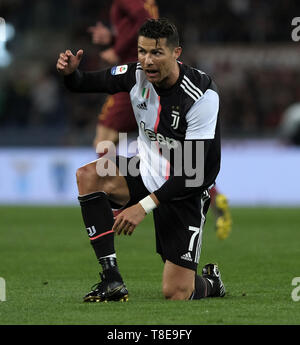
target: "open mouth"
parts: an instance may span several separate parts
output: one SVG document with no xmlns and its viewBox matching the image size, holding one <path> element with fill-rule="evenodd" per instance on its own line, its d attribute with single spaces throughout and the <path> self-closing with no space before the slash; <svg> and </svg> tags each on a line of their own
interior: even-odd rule
<svg viewBox="0 0 300 345">
<path fill-rule="evenodd" d="M 158 70 L 152 69 L 146 69 L 145 72 L 148 77 L 154 77 L 158 76 L 159 73 Z"/>
</svg>

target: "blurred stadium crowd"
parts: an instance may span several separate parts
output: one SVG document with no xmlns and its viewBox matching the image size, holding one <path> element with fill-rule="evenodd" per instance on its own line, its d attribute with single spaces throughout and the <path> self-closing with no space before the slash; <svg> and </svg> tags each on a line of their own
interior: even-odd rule
<svg viewBox="0 0 300 345">
<path fill-rule="evenodd" d="M 300 15 L 300 3 L 295 0 L 226 0 L 222 1 L 212 0 L 157 0 L 161 16 L 170 18 L 178 26 L 184 51 L 182 61 L 207 72 L 215 79 L 220 89 L 223 133 L 225 137 L 269 137 L 276 136 L 285 111 L 290 105 L 300 102 L 300 73 L 299 42 L 293 42 L 291 36 L 293 18 Z M 0 0 L 0 17 L 5 19 L 7 27 L 7 42 L 0 42 L 0 146 L 23 145 L 91 145 L 94 136 L 96 120 L 105 96 L 94 94 L 75 96 L 64 89 L 60 78 L 55 69 L 56 60 L 60 51 L 70 48 L 74 53 L 81 47 L 84 51 L 84 57 L 81 65 L 81 69 L 92 70 L 108 67 L 99 58 L 99 47 L 93 45 L 87 29 L 99 20 L 109 26 L 109 0 Z"/>
</svg>

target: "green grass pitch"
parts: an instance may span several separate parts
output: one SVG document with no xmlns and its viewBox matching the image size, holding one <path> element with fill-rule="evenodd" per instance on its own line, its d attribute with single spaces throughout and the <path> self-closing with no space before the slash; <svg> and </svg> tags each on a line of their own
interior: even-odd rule
<svg viewBox="0 0 300 345">
<path fill-rule="evenodd" d="M 116 247 L 119 266 L 130 293 L 129 303 L 82 303 L 82 297 L 99 278 L 99 267 L 84 229 L 79 207 L 5 207 L 1 206 L 0 211 L 0 276 L 6 280 L 6 302 L 0 302 L 0 325 L 123 325 L 194 325 L 217 325 L 300 324 L 300 302 L 293 301 L 291 294 L 294 288 L 292 281 L 294 277 L 300 277 L 300 209 L 244 208 L 232 208 L 234 225 L 232 235 L 225 241 L 218 240 L 215 235 L 212 213 L 209 213 L 203 236 L 203 243 L 199 268 L 209 262 L 218 262 L 228 294 L 223 298 L 213 298 L 195 301 L 165 301 L 161 292 L 161 277 L 163 265 L 160 258 L 155 252 L 155 245 L 152 216 L 147 216 L 131 237 L 122 236 L 116 237 Z"/>
</svg>

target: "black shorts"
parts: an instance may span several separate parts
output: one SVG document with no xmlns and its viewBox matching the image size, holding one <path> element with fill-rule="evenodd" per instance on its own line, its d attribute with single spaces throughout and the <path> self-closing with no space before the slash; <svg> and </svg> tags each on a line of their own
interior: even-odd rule
<svg viewBox="0 0 300 345">
<path fill-rule="evenodd" d="M 202 244 L 202 233 L 206 218 L 206 216 L 210 203 L 210 196 L 206 189 L 201 195 L 189 197 L 182 200 L 171 201 L 167 203 L 161 203 L 158 208 L 153 211 L 156 239 L 156 252 L 161 255 L 163 261 L 168 260 L 174 264 L 197 271 L 197 267 L 199 262 Z M 127 182 L 130 194 L 130 199 L 128 203 L 124 208 L 134 205 L 150 193 L 144 185 L 140 174 L 137 176 L 124 176 Z M 121 160 L 127 160 L 127 165 L 130 158 L 118 156 L 116 162 L 118 167 Z M 112 207 L 118 208 L 113 203 Z M 138 157 L 132 158 L 138 160 Z"/>
<path fill-rule="evenodd" d="M 160 204 L 158 208 L 153 210 L 156 236 L 156 249 L 164 261 L 168 260 L 177 265 L 197 271 L 197 267 L 199 262 L 202 244 L 202 234 L 210 201 L 210 197 L 207 190 L 200 196 L 194 196 L 178 201 L 174 201 Z"/>
<path fill-rule="evenodd" d="M 124 209 L 133 205 L 137 203 L 151 193 L 148 190 L 144 185 L 142 178 L 139 172 L 139 157 L 135 156 L 130 158 L 122 156 L 116 156 L 116 164 L 119 169 L 121 174 L 123 175 L 126 180 L 129 190 L 130 195 L 130 199 L 128 203 L 123 207 L 114 203 L 115 202 L 109 201 L 113 209 L 118 209 L 122 208 Z M 136 166 L 138 170 L 138 176 L 132 176 L 128 173 L 129 169 L 128 166 L 131 160 L 135 162 L 131 164 Z M 125 168 L 126 175 L 123 170 L 121 170 Z M 120 164 L 122 167 L 121 169 Z"/>
</svg>

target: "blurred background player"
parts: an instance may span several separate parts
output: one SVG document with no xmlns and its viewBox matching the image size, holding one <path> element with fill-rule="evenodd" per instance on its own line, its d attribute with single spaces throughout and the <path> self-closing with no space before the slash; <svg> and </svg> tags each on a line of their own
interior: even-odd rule
<svg viewBox="0 0 300 345">
<path fill-rule="evenodd" d="M 101 22 L 97 22 L 95 26 L 89 27 L 88 31 L 92 34 L 92 43 L 105 47 L 100 53 L 100 58 L 112 66 L 118 64 L 120 65 L 137 61 L 137 44 L 138 30 L 145 21 L 150 18 L 158 18 L 158 9 L 155 0 L 113 0 L 110 10 L 110 16 L 111 30 Z M 96 135 L 94 141 L 95 148 L 99 142 L 106 141 L 110 141 L 117 146 L 119 139 L 119 132 L 128 133 L 136 131 L 137 127 L 128 93 L 120 92 L 120 93 L 108 96 L 100 112 L 96 129 Z"/>
</svg>

